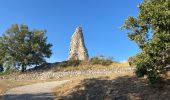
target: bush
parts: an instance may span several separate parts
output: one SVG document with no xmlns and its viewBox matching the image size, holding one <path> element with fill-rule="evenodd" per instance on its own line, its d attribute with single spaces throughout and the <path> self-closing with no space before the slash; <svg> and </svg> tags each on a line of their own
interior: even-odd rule
<svg viewBox="0 0 170 100">
<path fill-rule="evenodd" d="M 148 79 L 149 79 L 151 84 L 154 84 L 158 82 L 160 78 L 157 72 L 152 70 L 148 72 Z"/>
<path fill-rule="evenodd" d="M 129 57 L 128 60 L 129 65 L 132 66 L 136 66 L 136 62 L 137 62 L 136 56 L 132 56 L 134 57 Z"/>
<path fill-rule="evenodd" d="M 82 63 L 81 62 L 80 60 L 67 60 L 69 61 L 64 61 L 59 64 L 59 66 L 63 67 L 74 66 L 78 66 Z"/>
<path fill-rule="evenodd" d="M 143 63 L 141 63 L 136 66 L 136 71 L 135 72 L 138 77 L 145 77 L 143 76 L 147 73 L 147 69 L 145 64 Z"/>
<path fill-rule="evenodd" d="M 74 67 L 83 66 L 98 65 L 108 66 L 112 64 L 113 62 L 111 57 L 97 56 L 99 57 L 94 57 L 89 60 L 76 60 L 72 59 L 67 61 L 64 61 L 60 63 L 59 64 L 60 67 Z"/>
<path fill-rule="evenodd" d="M 97 56 L 99 57 L 94 57 L 90 59 L 89 63 L 93 65 L 99 65 L 108 66 L 112 64 L 113 62 L 111 57 Z"/>
<path fill-rule="evenodd" d="M 139 53 L 134 56 L 128 58 L 128 62 L 130 66 L 136 66 L 140 64 L 142 64 L 140 63 L 144 61 L 143 57 L 144 59 L 145 57 L 146 56 L 142 53 Z"/>
</svg>

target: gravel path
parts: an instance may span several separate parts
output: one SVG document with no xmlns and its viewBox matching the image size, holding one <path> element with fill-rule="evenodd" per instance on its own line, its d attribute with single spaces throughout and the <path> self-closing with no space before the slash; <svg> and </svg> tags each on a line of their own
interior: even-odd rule
<svg viewBox="0 0 170 100">
<path fill-rule="evenodd" d="M 52 89 L 56 87 L 57 86 L 61 85 L 69 81 L 67 80 L 63 80 L 65 81 L 56 81 L 50 82 L 38 83 L 30 85 L 21 86 L 21 87 L 14 88 L 6 92 L 6 94 L 4 98 L 4 100 L 54 100 L 54 95 L 52 93 Z"/>
</svg>

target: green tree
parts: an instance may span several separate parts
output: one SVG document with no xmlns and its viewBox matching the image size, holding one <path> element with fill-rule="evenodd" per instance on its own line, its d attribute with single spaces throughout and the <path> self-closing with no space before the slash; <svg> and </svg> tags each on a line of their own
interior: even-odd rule
<svg viewBox="0 0 170 100">
<path fill-rule="evenodd" d="M 52 44 L 47 43 L 47 38 L 45 35 L 46 31 L 42 30 L 29 30 L 27 25 L 19 25 L 15 24 L 10 27 L 0 39 L 0 54 L 2 54 L 0 57 L 0 62 L 4 64 L 5 63 L 11 64 L 15 66 L 19 66 L 22 72 L 26 71 L 27 66 L 33 65 L 37 65 L 41 64 L 45 62 L 45 58 L 47 57 L 47 58 L 51 56 L 52 53 L 50 48 L 52 47 Z"/>
<path fill-rule="evenodd" d="M 137 55 L 139 56 L 134 56 L 133 59 L 132 59 L 137 68 L 136 73 L 138 76 L 142 76 L 147 75 L 151 83 L 153 83 L 157 82 L 158 78 L 160 78 L 161 74 L 163 74 L 170 69 L 170 0 L 144 0 L 144 2 L 139 5 L 139 13 L 137 18 L 135 18 L 131 16 L 126 20 L 123 26 L 126 29 L 131 31 L 128 34 L 128 36 L 131 41 L 135 41 L 141 50 L 141 52 Z"/>
</svg>

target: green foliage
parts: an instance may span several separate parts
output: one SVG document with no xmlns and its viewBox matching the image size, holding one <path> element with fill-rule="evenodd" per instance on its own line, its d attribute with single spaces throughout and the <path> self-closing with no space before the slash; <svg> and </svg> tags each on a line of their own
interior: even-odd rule
<svg viewBox="0 0 170 100">
<path fill-rule="evenodd" d="M 128 58 L 128 62 L 130 66 L 137 66 L 135 65 L 139 64 L 144 61 L 143 58 L 145 58 L 144 54 L 140 53 L 139 53 L 136 55 Z"/>
<path fill-rule="evenodd" d="M 136 65 L 137 69 L 137 75 L 141 76 L 148 75 L 148 79 L 149 79 L 151 83 L 155 83 L 158 78 L 159 76 L 160 78 L 160 74 L 163 74 L 170 69 L 168 66 L 169 66 L 170 62 L 170 19 L 170 1 L 168 0 L 144 0 L 144 2 L 143 3 L 139 5 L 139 13 L 137 18 L 131 17 L 128 18 L 125 22 L 122 28 L 124 28 L 131 31 L 128 34 L 128 36 L 131 41 L 135 41 L 141 50 L 141 52 L 135 56 L 130 58 L 129 59 L 130 64 L 135 65 Z M 151 35 L 150 37 L 148 36 Z"/>
<path fill-rule="evenodd" d="M 159 76 L 157 72 L 157 71 L 152 70 L 148 72 L 148 79 L 150 80 L 151 84 L 153 84 L 157 82 L 159 82 L 158 78 L 159 80 Z"/>
<path fill-rule="evenodd" d="M 11 28 L 8 29 L 2 37 L 0 37 L 0 63 L 4 63 L 3 64 L 7 62 L 13 65 L 18 66 L 21 68 L 21 71 L 25 71 L 27 67 L 28 66 L 33 65 L 37 65 L 41 64 L 46 61 L 45 60 L 44 58 L 52 56 L 50 55 L 52 54 L 50 49 L 52 45 L 47 43 L 47 38 L 45 35 L 46 31 L 42 30 L 29 30 L 27 25 L 20 25 L 14 24 L 16 25 L 12 25 Z"/>
<path fill-rule="evenodd" d="M 113 62 L 111 57 L 97 56 L 99 57 L 94 57 L 90 59 L 89 63 L 93 65 L 101 65 L 108 66 L 112 64 Z"/>
<path fill-rule="evenodd" d="M 5 68 L 5 72 L 6 71 L 13 69 L 16 69 L 16 66 L 14 58 L 10 56 L 10 55 L 6 53 L 5 57 L 2 59 L 0 60 L 3 61 L 3 67 Z"/>
<path fill-rule="evenodd" d="M 139 63 L 136 67 L 136 71 L 135 72 L 138 77 L 144 77 L 144 76 L 147 72 L 147 71 L 145 63 Z"/>
</svg>

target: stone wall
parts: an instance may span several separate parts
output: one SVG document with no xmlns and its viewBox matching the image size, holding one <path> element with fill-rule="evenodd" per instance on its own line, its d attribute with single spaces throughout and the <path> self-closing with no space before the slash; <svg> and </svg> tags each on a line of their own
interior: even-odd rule
<svg viewBox="0 0 170 100">
<path fill-rule="evenodd" d="M 55 72 L 51 70 L 52 71 L 31 71 L 23 74 L 19 74 L 19 73 L 4 76 L 0 76 L 0 80 L 40 80 L 55 79 L 59 79 L 65 77 L 72 77 L 81 75 L 86 76 L 104 75 L 107 75 L 113 73 L 118 73 L 131 72 L 135 70 L 135 68 L 131 67 L 114 67 L 116 68 L 108 69 L 103 69 L 91 70 L 87 70 L 71 71 Z"/>
</svg>

